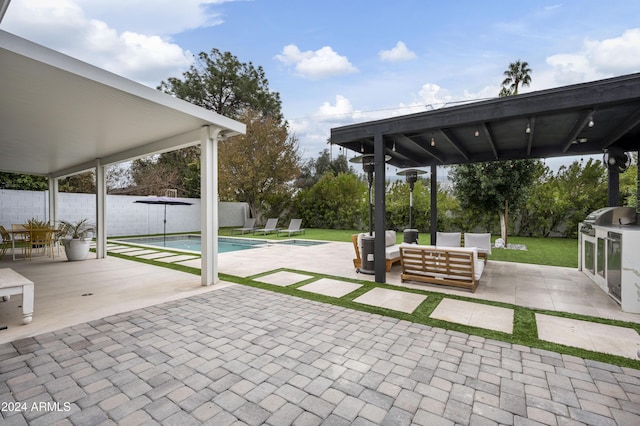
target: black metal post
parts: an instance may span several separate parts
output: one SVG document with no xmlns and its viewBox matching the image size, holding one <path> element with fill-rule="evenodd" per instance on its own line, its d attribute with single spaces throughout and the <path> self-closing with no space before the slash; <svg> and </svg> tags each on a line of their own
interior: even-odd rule
<svg viewBox="0 0 640 426">
<path fill-rule="evenodd" d="M 369 236 L 373 236 L 373 207 L 372 192 L 373 174 L 373 170 L 368 171 L 368 191 L 369 213 Z"/>
<path fill-rule="evenodd" d="M 436 245 L 437 222 L 437 167 L 434 163 L 431 167 L 431 179 L 430 184 L 431 190 L 431 205 L 430 234 L 431 244 Z"/>
<path fill-rule="evenodd" d="M 374 252 L 375 272 L 375 281 L 379 283 L 386 283 L 385 240 L 386 221 L 385 220 L 386 204 L 385 199 L 385 147 L 382 132 L 380 128 L 374 130 L 374 149 L 375 171 L 375 242 Z"/>
<path fill-rule="evenodd" d="M 412 216 L 413 200 L 414 182 L 409 182 L 410 192 L 409 214 L 409 229 L 412 229 Z"/>
<path fill-rule="evenodd" d="M 165 203 L 164 208 L 164 215 L 163 234 L 163 246 L 166 247 L 166 212 L 167 206 Z"/>
<path fill-rule="evenodd" d="M 608 206 L 611 207 L 620 206 L 619 195 L 619 174 L 618 170 L 614 170 L 610 167 L 608 167 Z"/>
</svg>

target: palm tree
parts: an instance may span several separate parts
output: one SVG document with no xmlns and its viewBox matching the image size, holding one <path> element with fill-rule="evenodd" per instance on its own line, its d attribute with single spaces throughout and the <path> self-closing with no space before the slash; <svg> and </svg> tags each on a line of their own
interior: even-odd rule
<svg viewBox="0 0 640 426">
<path fill-rule="evenodd" d="M 504 73 L 505 78 L 502 83 L 502 89 L 499 96 L 504 96 L 517 95 L 519 86 L 525 87 L 529 86 L 531 82 L 531 78 L 530 74 L 532 71 L 529 67 L 528 62 L 518 60 L 516 62 L 509 64 L 508 68 Z"/>
</svg>

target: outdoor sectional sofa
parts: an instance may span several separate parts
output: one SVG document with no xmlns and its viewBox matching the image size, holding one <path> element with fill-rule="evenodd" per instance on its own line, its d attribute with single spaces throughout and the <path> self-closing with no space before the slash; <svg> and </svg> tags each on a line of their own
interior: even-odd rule
<svg viewBox="0 0 640 426">
<path fill-rule="evenodd" d="M 407 280 L 466 288 L 474 293 L 485 266 L 484 261 L 479 260 L 477 248 L 448 247 L 407 244 L 402 243 L 399 248 L 402 271 L 401 276 L 402 283 Z"/>
</svg>

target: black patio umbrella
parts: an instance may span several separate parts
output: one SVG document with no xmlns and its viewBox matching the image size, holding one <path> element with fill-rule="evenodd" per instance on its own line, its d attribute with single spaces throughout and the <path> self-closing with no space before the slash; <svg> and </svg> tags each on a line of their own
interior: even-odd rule
<svg viewBox="0 0 640 426">
<path fill-rule="evenodd" d="M 192 205 L 193 203 L 180 200 L 180 199 L 170 197 L 162 196 L 149 196 L 144 199 L 135 201 L 135 203 L 152 204 L 160 205 L 164 205 L 164 214 L 163 237 L 163 246 L 166 246 L 166 222 L 167 224 L 166 215 L 166 205 Z"/>
</svg>

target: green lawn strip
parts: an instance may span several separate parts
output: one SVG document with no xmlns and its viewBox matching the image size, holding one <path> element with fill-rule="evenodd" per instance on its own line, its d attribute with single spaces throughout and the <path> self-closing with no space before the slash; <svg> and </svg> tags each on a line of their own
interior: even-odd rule
<svg viewBox="0 0 640 426">
<path fill-rule="evenodd" d="M 631 328 L 640 333 L 640 324 L 563 312 L 532 309 L 500 302 L 469 298 L 461 295 L 437 293 L 419 289 L 407 288 L 361 280 L 286 268 L 280 268 L 244 278 L 220 273 L 219 278 L 224 281 L 243 285 L 352 309 L 385 316 L 438 328 L 464 333 L 494 340 L 536 348 L 630 368 L 640 369 L 640 361 L 619 356 L 601 353 L 540 340 L 538 336 L 535 315 L 537 313 L 585 321 Z M 507 308 L 514 310 L 514 329 L 512 334 L 430 318 L 431 314 L 443 298 L 447 298 Z M 376 287 L 427 295 L 427 299 L 411 314 L 354 302 L 354 299 Z M 296 288 L 322 278 L 326 278 L 361 284 L 362 287 L 340 298 L 336 298 L 300 290 Z M 307 275 L 312 277 L 293 285 L 283 287 L 257 281 L 255 279 L 281 271 L 285 271 Z M 198 275 L 201 273 L 200 269 L 177 264 L 156 261 L 118 253 L 108 253 L 112 256 Z"/>
</svg>

